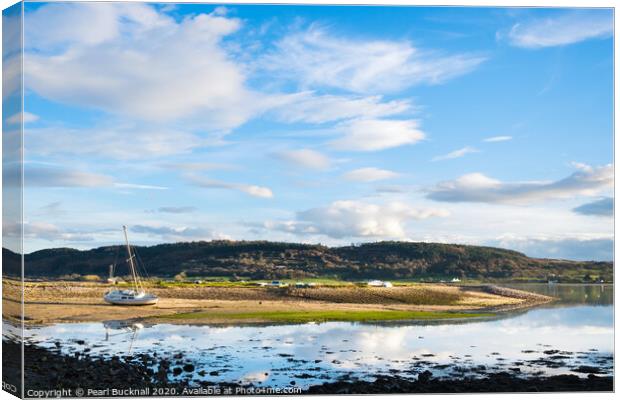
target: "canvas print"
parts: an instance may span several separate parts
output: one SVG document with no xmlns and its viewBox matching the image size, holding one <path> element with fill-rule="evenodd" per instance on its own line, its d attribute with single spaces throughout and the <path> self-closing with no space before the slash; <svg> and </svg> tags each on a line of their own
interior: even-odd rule
<svg viewBox="0 0 620 400">
<path fill-rule="evenodd" d="M 614 372 L 613 273 L 614 10 L 610 8 L 454 7 L 102 2 L 23 2 L 3 10 L 3 264 L 3 390 L 22 398 L 253 395 L 613 391 Z"/>
</svg>

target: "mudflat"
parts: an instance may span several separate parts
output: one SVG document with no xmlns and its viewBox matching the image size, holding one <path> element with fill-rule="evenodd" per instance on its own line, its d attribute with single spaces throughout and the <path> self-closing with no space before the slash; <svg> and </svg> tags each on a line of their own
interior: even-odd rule
<svg viewBox="0 0 620 400">
<path fill-rule="evenodd" d="M 365 287 L 353 284 L 307 288 L 276 288 L 245 286 L 214 286 L 199 284 L 187 284 L 176 286 L 149 284 L 148 291 L 160 297 L 159 304 L 152 306 L 116 306 L 105 303 L 102 298 L 111 285 L 97 282 L 52 281 L 25 282 L 24 289 L 25 323 L 30 324 L 45 324 L 67 322 L 87 322 L 131 319 L 156 322 L 204 324 L 260 323 L 265 322 L 300 322 L 337 320 L 352 321 L 436 319 L 483 317 L 509 309 L 528 307 L 554 300 L 549 297 L 521 291 L 490 286 L 464 286 L 448 284 L 411 284 L 386 288 Z M 20 282 L 3 278 L 3 291 L 4 317 L 18 320 L 20 313 Z"/>
</svg>

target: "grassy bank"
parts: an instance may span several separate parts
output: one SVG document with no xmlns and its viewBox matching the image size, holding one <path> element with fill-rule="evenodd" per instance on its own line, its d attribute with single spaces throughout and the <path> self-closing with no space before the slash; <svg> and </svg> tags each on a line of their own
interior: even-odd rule
<svg viewBox="0 0 620 400">
<path fill-rule="evenodd" d="M 357 322 L 380 321 L 413 320 L 431 320 L 472 318 L 489 317 L 495 315 L 491 313 L 473 313 L 418 311 L 380 310 L 356 311 L 333 310 L 329 311 L 292 311 L 264 312 L 258 311 L 254 312 L 232 313 L 210 312 L 179 313 L 157 317 L 156 319 L 169 320 L 199 320 L 207 322 L 213 320 L 248 321 L 294 323 L 321 322 L 336 321 Z"/>
</svg>

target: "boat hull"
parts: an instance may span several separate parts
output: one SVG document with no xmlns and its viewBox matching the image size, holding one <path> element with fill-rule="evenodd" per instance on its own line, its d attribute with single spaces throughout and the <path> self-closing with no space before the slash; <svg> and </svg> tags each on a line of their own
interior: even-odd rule
<svg viewBox="0 0 620 400">
<path fill-rule="evenodd" d="M 115 305 L 130 306 L 141 306 L 154 305 L 158 303 L 158 297 L 153 295 L 146 295 L 138 297 L 130 298 L 123 299 L 118 294 L 109 294 L 104 296 L 104 301 L 109 304 Z M 124 297 L 129 297 L 128 295 Z"/>
<path fill-rule="evenodd" d="M 107 299 L 108 298 L 104 299 L 107 303 L 114 305 L 133 306 L 139 306 L 154 305 L 158 303 L 158 299 L 157 298 L 153 299 L 133 300 L 125 300 Z"/>
</svg>

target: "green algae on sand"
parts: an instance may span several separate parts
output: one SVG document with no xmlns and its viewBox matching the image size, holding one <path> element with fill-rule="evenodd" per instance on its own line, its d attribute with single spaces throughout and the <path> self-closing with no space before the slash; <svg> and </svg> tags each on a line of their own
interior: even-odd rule
<svg viewBox="0 0 620 400">
<path fill-rule="evenodd" d="M 272 322 L 304 323 L 309 322 L 346 321 L 354 322 L 377 321 L 418 320 L 433 320 L 490 317 L 495 314 L 489 313 L 475 313 L 431 311 L 374 310 L 360 311 L 333 310 L 335 311 L 277 311 L 235 312 L 230 313 L 206 312 L 179 313 L 156 317 L 160 320 L 226 320 L 235 321 L 244 320 Z"/>
</svg>

